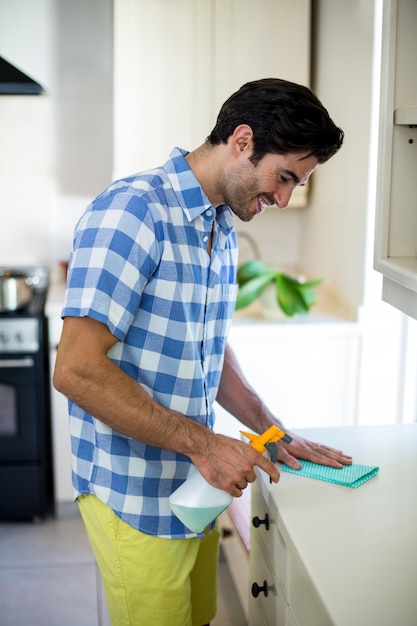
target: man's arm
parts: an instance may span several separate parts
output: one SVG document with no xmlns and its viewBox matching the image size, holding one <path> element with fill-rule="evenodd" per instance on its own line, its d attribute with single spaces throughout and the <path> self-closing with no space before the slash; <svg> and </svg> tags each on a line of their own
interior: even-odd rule
<svg viewBox="0 0 417 626">
<path fill-rule="evenodd" d="M 217 398 L 219 404 L 243 423 L 255 432 L 262 433 L 273 424 L 286 431 L 281 421 L 272 414 L 246 379 L 240 367 L 236 357 L 231 347 L 227 346 L 225 356 L 222 376 Z M 297 459 L 308 460 L 320 464 L 338 468 L 352 463 L 352 458 L 342 452 L 329 447 L 312 442 L 291 433 L 293 440 L 291 444 L 286 444 L 278 441 L 279 454 L 278 459 L 294 469 L 300 469 L 301 465 Z"/>
<path fill-rule="evenodd" d="M 277 468 L 267 459 L 258 453 L 250 446 L 238 440 L 212 433 L 208 428 L 177 412 L 169 410 L 155 402 L 141 386 L 114 364 L 107 355 L 109 349 L 118 342 L 106 325 L 87 317 L 67 317 L 64 321 L 62 336 L 59 345 L 53 381 L 55 388 L 93 416 L 120 432 L 141 442 L 183 454 L 191 458 L 202 474 L 211 484 L 227 491 L 234 496 L 240 496 L 247 483 L 255 480 L 254 466 L 258 466 L 268 473 L 274 481 L 278 481 L 279 475 Z"/>
</svg>

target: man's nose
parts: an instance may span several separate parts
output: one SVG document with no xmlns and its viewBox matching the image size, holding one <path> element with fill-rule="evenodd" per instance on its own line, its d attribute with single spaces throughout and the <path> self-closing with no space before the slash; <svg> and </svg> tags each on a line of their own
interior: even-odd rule
<svg viewBox="0 0 417 626">
<path fill-rule="evenodd" d="M 293 188 L 284 188 L 286 189 L 281 189 L 274 194 L 274 199 L 276 204 L 280 209 L 284 209 L 287 207 L 291 197 L 293 190 Z"/>
</svg>

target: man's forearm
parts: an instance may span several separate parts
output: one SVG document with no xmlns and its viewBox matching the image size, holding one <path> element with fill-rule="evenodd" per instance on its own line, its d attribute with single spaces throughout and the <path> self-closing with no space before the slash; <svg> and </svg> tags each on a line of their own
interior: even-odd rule
<svg viewBox="0 0 417 626">
<path fill-rule="evenodd" d="M 272 423 L 282 427 L 282 423 L 273 415 L 247 380 L 231 347 L 227 346 L 225 356 L 221 381 L 216 399 L 220 405 L 245 425 L 257 432 L 262 432 L 268 428 Z"/>
</svg>

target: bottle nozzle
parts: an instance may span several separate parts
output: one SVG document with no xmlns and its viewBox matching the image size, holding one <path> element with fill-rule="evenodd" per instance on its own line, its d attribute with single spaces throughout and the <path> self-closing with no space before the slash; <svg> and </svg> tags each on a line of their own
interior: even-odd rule
<svg viewBox="0 0 417 626">
<path fill-rule="evenodd" d="M 266 444 L 273 443 L 281 439 L 286 443 L 291 443 L 292 438 L 277 426 L 273 425 L 260 435 L 255 434 L 242 431 L 240 431 L 242 435 L 248 438 L 251 446 L 259 452 L 262 453 L 266 450 Z"/>
<path fill-rule="evenodd" d="M 260 435 L 256 435 L 252 433 L 248 433 L 243 431 L 239 431 L 250 440 L 250 445 L 259 452 L 264 453 L 267 449 L 271 456 L 271 461 L 275 464 L 278 457 L 278 447 L 276 442 L 281 439 L 286 443 L 291 443 L 292 437 L 276 426 L 273 425 Z M 272 482 L 271 477 L 269 482 Z"/>
</svg>

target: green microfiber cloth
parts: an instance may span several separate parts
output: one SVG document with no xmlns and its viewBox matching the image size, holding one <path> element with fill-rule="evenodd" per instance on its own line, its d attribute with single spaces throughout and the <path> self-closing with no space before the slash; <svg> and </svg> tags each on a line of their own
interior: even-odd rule
<svg viewBox="0 0 417 626">
<path fill-rule="evenodd" d="M 307 461 L 300 461 L 303 467 L 299 470 L 293 469 L 282 463 L 282 470 L 291 473 L 306 477 L 325 481 L 346 486 L 352 488 L 356 488 L 363 484 L 378 473 L 380 467 L 354 464 L 338 469 L 320 465 Z"/>
</svg>

